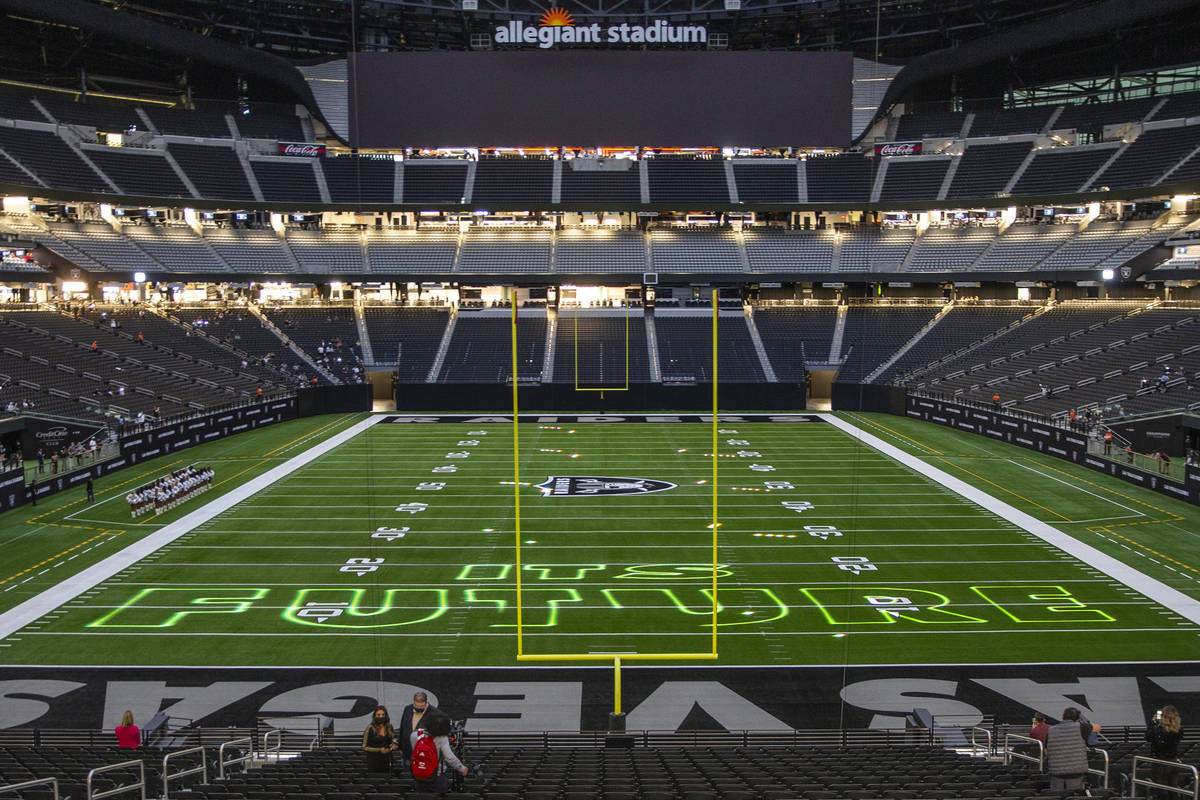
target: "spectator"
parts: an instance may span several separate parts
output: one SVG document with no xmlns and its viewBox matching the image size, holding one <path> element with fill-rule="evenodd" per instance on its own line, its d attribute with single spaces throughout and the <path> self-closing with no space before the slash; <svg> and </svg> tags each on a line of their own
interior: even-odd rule
<svg viewBox="0 0 1200 800">
<path fill-rule="evenodd" d="M 1063 711 L 1063 721 L 1049 728 L 1046 735 L 1046 769 L 1050 776 L 1050 791 L 1082 789 L 1087 770 L 1087 747 L 1083 730 L 1080 721 L 1080 710 L 1074 707 L 1069 707 Z M 1088 733 L 1092 730 L 1089 724 Z"/>
<path fill-rule="evenodd" d="M 367 754 L 367 771 L 375 773 L 390 773 L 392 768 L 392 754 L 398 747 L 394 728 L 391 724 L 389 715 L 385 706 L 379 705 L 373 711 L 371 723 L 363 734 L 362 748 Z"/>
<path fill-rule="evenodd" d="M 426 692 L 419 691 L 414 694 L 412 703 L 406 706 L 402 713 L 400 728 L 398 733 L 401 747 L 405 760 L 410 759 L 412 751 L 411 736 L 421 725 L 421 721 L 427 713 L 436 713 L 439 709 L 429 704 Z"/>
<path fill-rule="evenodd" d="M 1030 737 L 1036 739 L 1041 742 L 1044 748 L 1046 742 L 1046 734 L 1050 728 L 1047 717 L 1043 714 L 1039 712 L 1034 715 L 1030 733 Z"/>
<path fill-rule="evenodd" d="M 992 402 L 994 410 L 1000 410 L 1000 397 L 998 393 L 995 393 L 992 398 Z"/>
<path fill-rule="evenodd" d="M 138 748 L 141 744 L 141 737 L 139 728 L 134 723 L 134 716 L 130 710 L 126 710 L 123 714 L 121 720 L 120 725 L 115 728 L 115 732 L 119 748 Z"/>
<path fill-rule="evenodd" d="M 1181 720 L 1178 709 L 1171 705 L 1166 705 L 1156 714 L 1152 724 L 1146 729 L 1145 738 L 1150 744 L 1152 758 L 1170 761 L 1178 761 L 1178 747 L 1183 735 Z M 1156 783 L 1171 785 L 1172 770 L 1168 765 L 1154 764 L 1152 768 L 1152 780 Z M 1159 798 L 1172 797 L 1173 793 L 1151 790 L 1150 796 Z"/>
</svg>

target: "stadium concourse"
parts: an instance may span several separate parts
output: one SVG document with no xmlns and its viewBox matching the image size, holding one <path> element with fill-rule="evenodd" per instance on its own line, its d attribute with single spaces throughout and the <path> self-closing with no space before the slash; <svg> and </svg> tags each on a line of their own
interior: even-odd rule
<svg viewBox="0 0 1200 800">
<path fill-rule="evenodd" d="M 0 48 L 0 679 L 0 793 L 30 800 L 150 796 L 188 800 L 425 800 L 435 795 L 396 754 L 388 771 L 368 772 L 362 732 L 379 704 L 398 722 L 418 692 L 455 720 L 449 745 L 473 770 L 445 795 L 460 800 L 907 800 L 1200 797 L 1200 415 L 1200 19 L 1196 1 L 1039 3 L 1012 0 L 804 3 L 668 0 L 652 8 L 433 0 L 101 3 L 0 1 L 12 48 Z M 1099 726 L 1063 768 L 1062 730 L 1038 740 L 1031 719 L 1075 716 Z M 131 714 L 142 746 L 117 749 L 113 728 Z"/>
</svg>

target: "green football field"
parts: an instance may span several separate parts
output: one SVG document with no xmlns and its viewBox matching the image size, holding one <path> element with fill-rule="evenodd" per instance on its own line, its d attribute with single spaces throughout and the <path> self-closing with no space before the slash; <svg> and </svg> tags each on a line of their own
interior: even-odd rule
<svg viewBox="0 0 1200 800">
<path fill-rule="evenodd" d="M 526 656 L 710 653 L 716 576 L 717 665 L 742 666 L 1142 661 L 1200 659 L 1198 514 L 1189 506 L 1024 450 L 920 422 L 883 415 L 840 414 L 836 418 L 875 438 L 864 442 L 826 418 L 798 416 L 790 421 L 724 421 L 718 426 L 718 532 L 714 566 L 712 425 L 700 423 L 529 422 L 520 425 L 520 536 L 515 529 L 512 427 L 498 417 L 418 424 L 353 415 L 296 421 L 143 464 L 100 481 L 95 504 L 70 491 L 1 518 L 0 612 L 48 603 L 36 619 L 0 640 L 0 665 L 509 666 L 517 664 L 519 612 Z M 214 466 L 218 487 L 162 516 L 130 519 L 124 495 L 132 486 L 190 462 Z M 179 521 L 229 492 L 251 490 L 246 497 L 182 532 Z M 1003 505 L 982 506 L 934 475 L 934 469 L 984 491 Z M 288 461 L 355 427 L 363 430 L 297 468 Z M 102 560 L 133 545 L 145 551 L 118 572 Z M 1069 536 L 1055 546 L 1024 515 Z M 880 450 L 880 441 L 911 456 L 907 464 Z M 71 581 L 86 578 L 100 572 L 77 597 Z M 1103 556 L 1127 565 L 1114 571 Z"/>
</svg>

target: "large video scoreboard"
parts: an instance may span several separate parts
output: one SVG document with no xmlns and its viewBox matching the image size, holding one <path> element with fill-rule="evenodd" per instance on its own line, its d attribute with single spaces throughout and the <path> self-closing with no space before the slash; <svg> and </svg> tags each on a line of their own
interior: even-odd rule
<svg viewBox="0 0 1200 800">
<path fill-rule="evenodd" d="M 428 147 L 595 146 L 697 147 L 702 146 L 780 147 L 791 146 L 836 147 L 848 145 L 851 135 L 852 54 L 842 53 L 605 50 L 601 49 L 533 50 L 524 51 L 360 53 L 350 55 L 350 115 L 352 144 L 364 148 Z"/>
</svg>

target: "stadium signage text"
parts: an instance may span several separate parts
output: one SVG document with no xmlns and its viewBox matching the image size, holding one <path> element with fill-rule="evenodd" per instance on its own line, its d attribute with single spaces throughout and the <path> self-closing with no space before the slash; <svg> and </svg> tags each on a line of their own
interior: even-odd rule
<svg viewBox="0 0 1200 800">
<path fill-rule="evenodd" d="M 278 142 L 277 147 L 277 151 L 278 155 L 288 156 L 321 157 L 325 156 L 327 148 L 323 145 L 308 143 Z"/>
<path fill-rule="evenodd" d="M 902 156 L 921 155 L 923 148 L 922 142 L 895 142 L 893 143 L 884 143 L 875 146 L 875 155 L 885 157 Z"/>
<path fill-rule="evenodd" d="M 643 44 L 707 44 L 707 30 L 705 26 L 695 25 L 681 26 L 671 25 L 661 20 L 645 26 L 625 24 L 603 27 L 597 23 L 579 26 L 559 24 L 533 26 L 519 20 L 515 20 L 494 29 L 493 39 L 495 43 L 512 45 L 535 44 L 542 49 L 548 49 L 560 44 L 589 45 L 626 43 Z"/>
<path fill-rule="evenodd" d="M 603 729 L 612 706 L 611 681 L 602 673 L 550 667 L 531 680 L 510 670 L 481 668 L 406 669 L 403 681 L 379 681 L 377 669 L 158 669 L 148 681 L 143 668 L 10 668 L 0 683 L 0 729 L 108 725 L 114 709 L 132 709 L 137 717 L 147 719 L 158 711 L 192 719 L 205 727 L 249 725 L 260 719 L 275 728 L 311 733 L 312 716 L 329 718 L 338 734 L 357 734 L 368 722 L 360 712 L 362 701 L 401 705 L 420 689 L 439 707 L 465 718 L 470 732 L 593 731 Z M 1185 715 L 1195 716 L 1197 680 L 1189 663 L 1139 664 L 1028 665 L 1015 679 L 1009 666 L 798 668 L 806 691 L 797 692 L 794 671 L 750 668 L 695 668 L 686 675 L 670 675 L 658 670 L 633 671 L 625 679 L 629 702 L 628 730 L 720 730 L 790 731 L 794 728 L 851 727 L 886 729 L 904 725 L 903 708 L 917 695 L 930 712 L 976 723 L 985 712 L 1014 719 L 1043 708 L 1083 705 L 1106 726 L 1140 725 L 1166 702 L 1177 704 Z"/>
</svg>

